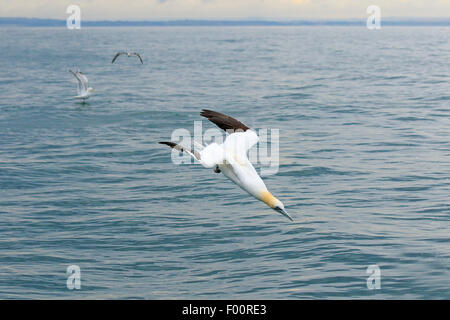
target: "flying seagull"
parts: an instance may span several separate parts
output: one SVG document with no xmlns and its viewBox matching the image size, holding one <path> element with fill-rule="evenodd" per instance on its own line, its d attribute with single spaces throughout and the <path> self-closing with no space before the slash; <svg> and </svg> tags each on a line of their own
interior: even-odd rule
<svg viewBox="0 0 450 320">
<path fill-rule="evenodd" d="M 197 142 L 193 142 L 202 150 L 191 150 L 173 142 L 158 142 L 179 151 L 187 153 L 206 168 L 214 168 L 214 172 L 218 173 L 222 172 L 225 176 L 244 190 L 257 199 L 263 202 L 276 211 L 293 221 L 285 209 L 283 203 L 272 195 L 268 190 L 266 186 L 247 157 L 248 150 L 257 143 L 259 139 L 255 131 L 251 130 L 248 126 L 233 118 L 221 113 L 209 110 L 203 110 L 200 114 L 224 130 L 229 134 L 222 144 L 212 143 L 204 147 Z"/>
<path fill-rule="evenodd" d="M 78 83 L 78 85 L 77 89 L 78 95 L 73 98 L 75 98 L 84 100 L 89 98 L 91 94 L 94 90 L 92 87 L 88 87 L 88 80 L 86 76 L 80 71 L 78 70 L 75 72 L 71 70 L 68 71 L 72 73 L 76 79 Z"/>
<path fill-rule="evenodd" d="M 121 52 L 116 53 L 116 54 L 112 60 L 111 64 L 112 63 L 114 63 L 117 58 L 121 55 L 124 54 L 128 56 L 129 57 L 133 55 L 137 56 L 139 59 L 142 65 L 143 63 L 143 61 L 141 57 L 138 53 L 134 52 L 123 52 L 125 51 Z"/>
</svg>

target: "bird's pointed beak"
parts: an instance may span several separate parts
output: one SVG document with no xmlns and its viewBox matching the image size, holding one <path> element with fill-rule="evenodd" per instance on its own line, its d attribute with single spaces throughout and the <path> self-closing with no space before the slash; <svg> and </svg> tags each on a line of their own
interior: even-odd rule
<svg viewBox="0 0 450 320">
<path fill-rule="evenodd" d="M 290 215 L 288 214 L 286 210 L 278 207 L 276 207 L 275 210 L 283 215 L 292 221 L 294 221 Z"/>
</svg>

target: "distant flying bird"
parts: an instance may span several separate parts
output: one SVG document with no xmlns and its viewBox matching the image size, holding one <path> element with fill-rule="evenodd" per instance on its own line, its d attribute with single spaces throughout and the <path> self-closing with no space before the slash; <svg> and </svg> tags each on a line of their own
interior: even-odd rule
<svg viewBox="0 0 450 320">
<path fill-rule="evenodd" d="M 75 73 L 71 70 L 68 71 L 72 73 L 76 79 L 78 83 L 78 85 L 77 89 L 78 95 L 73 98 L 75 98 L 84 100 L 89 98 L 94 90 L 92 87 L 88 87 L 88 80 L 86 76 L 80 71 L 78 69 Z"/>
<path fill-rule="evenodd" d="M 238 120 L 221 113 L 209 110 L 203 110 L 200 114 L 215 124 L 222 129 L 229 133 L 225 140 L 222 144 L 212 143 L 204 147 L 199 143 L 194 141 L 195 145 L 201 149 L 200 151 L 195 150 L 191 150 L 173 142 L 158 142 L 179 151 L 187 153 L 206 168 L 214 168 L 216 173 L 222 172 L 225 176 L 244 190 L 257 199 L 263 202 L 276 211 L 293 221 L 285 209 L 283 203 L 271 194 L 251 163 L 247 156 L 248 150 L 257 143 L 259 139 L 256 133 Z"/>
<path fill-rule="evenodd" d="M 113 57 L 115 58 L 113 58 L 111 63 L 114 63 L 115 61 L 119 56 L 124 54 L 128 56 L 129 57 L 133 55 L 137 56 L 139 59 L 142 65 L 143 63 L 143 61 L 141 57 L 138 53 L 134 52 L 119 52 Z"/>
</svg>

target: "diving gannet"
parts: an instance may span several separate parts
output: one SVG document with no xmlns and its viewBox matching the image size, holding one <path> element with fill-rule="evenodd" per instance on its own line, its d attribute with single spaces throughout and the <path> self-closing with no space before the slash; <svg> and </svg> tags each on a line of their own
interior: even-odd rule
<svg viewBox="0 0 450 320">
<path fill-rule="evenodd" d="M 238 120 L 221 113 L 209 110 L 202 110 L 201 115 L 205 117 L 229 134 L 222 144 L 212 143 L 204 147 L 200 145 L 201 150 L 192 150 L 172 142 L 158 142 L 179 151 L 187 153 L 206 168 L 213 168 L 216 173 L 222 172 L 227 178 L 254 197 L 268 205 L 271 208 L 293 221 L 285 209 L 283 203 L 271 194 L 251 163 L 247 156 L 248 150 L 257 143 L 259 139 L 256 133 Z"/>
</svg>

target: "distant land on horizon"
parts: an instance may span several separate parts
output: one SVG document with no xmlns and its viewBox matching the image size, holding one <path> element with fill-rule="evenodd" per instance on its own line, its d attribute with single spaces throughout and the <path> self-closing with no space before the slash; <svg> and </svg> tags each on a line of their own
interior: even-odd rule
<svg viewBox="0 0 450 320">
<path fill-rule="evenodd" d="M 262 19 L 246 20 L 206 20 L 186 19 L 184 20 L 142 20 L 138 21 L 128 20 L 101 20 L 95 21 L 91 20 L 81 21 L 81 26 L 96 27 L 135 27 L 158 26 L 366 26 L 366 19 L 326 19 L 322 20 L 316 19 L 280 20 L 266 20 Z M 66 20 L 33 18 L 10 18 L 0 17 L 0 27 L 10 26 L 29 27 L 66 27 Z M 385 18 L 381 20 L 381 26 L 450 26 L 450 17 L 448 18 Z"/>
</svg>

